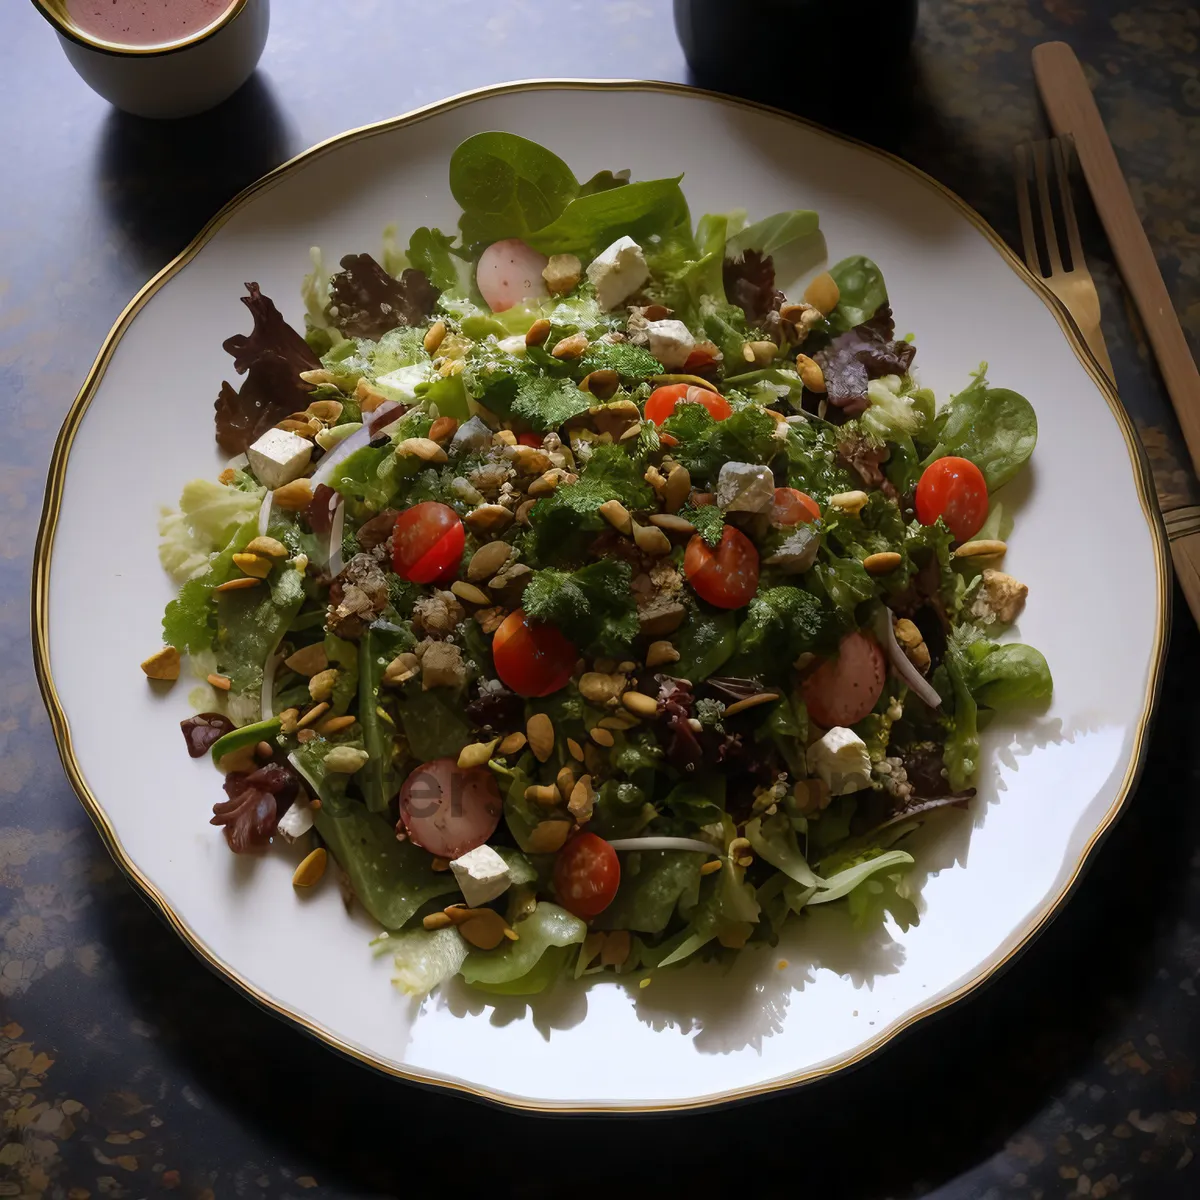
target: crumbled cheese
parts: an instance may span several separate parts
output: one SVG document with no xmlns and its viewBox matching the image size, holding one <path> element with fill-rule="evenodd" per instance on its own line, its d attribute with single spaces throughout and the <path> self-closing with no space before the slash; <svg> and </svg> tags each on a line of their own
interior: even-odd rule
<svg viewBox="0 0 1200 1200">
<path fill-rule="evenodd" d="M 282 487 L 303 475 L 308 466 L 312 452 L 312 443 L 294 433 L 271 427 L 247 449 L 248 463 L 261 484 L 272 490 Z"/>
<path fill-rule="evenodd" d="M 641 247 L 630 237 L 622 236 L 603 251 L 587 267 L 588 279 L 596 289 L 597 299 L 602 309 L 610 311 L 622 304 L 648 280 L 650 273 Z"/>
<path fill-rule="evenodd" d="M 695 339 L 682 321 L 671 319 L 665 319 L 647 323 L 644 330 L 647 347 L 652 355 L 668 370 L 675 370 L 684 367 L 695 346 Z"/>
<path fill-rule="evenodd" d="M 872 763 L 865 743 L 853 730 L 835 725 L 820 739 L 807 749 L 807 768 L 825 783 L 833 796 L 851 793 L 869 786 Z"/>
<path fill-rule="evenodd" d="M 820 544 L 820 536 L 807 525 L 801 525 L 780 544 L 776 551 L 764 560 L 767 565 L 780 567 L 784 572 L 791 574 L 803 573 L 813 566 Z"/>
<path fill-rule="evenodd" d="M 720 469 L 716 492 L 717 505 L 724 511 L 761 512 L 767 510 L 773 501 L 775 487 L 773 474 L 768 467 L 742 462 L 727 462 Z"/>
<path fill-rule="evenodd" d="M 511 879 L 507 865 L 502 857 L 488 845 L 484 844 L 451 861 L 450 866 L 468 907 L 479 907 L 503 894 L 510 887 Z"/>
<path fill-rule="evenodd" d="M 429 366 L 426 362 L 413 365 L 401 367 L 375 379 L 373 386 L 390 399 L 405 404 L 412 404 L 416 399 L 416 385 L 429 381 L 430 375 Z"/>
</svg>

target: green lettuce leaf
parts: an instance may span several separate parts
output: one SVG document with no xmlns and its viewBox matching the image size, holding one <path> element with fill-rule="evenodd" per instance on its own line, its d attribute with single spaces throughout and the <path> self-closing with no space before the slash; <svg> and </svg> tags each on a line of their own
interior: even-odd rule
<svg viewBox="0 0 1200 1200">
<path fill-rule="evenodd" d="M 514 237 L 528 240 L 532 233 L 550 224 L 579 192 L 579 184 L 568 165 L 550 151 L 535 142 L 507 132 L 484 132 L 465 139 L 453 152 L 449 166 L 449 188 L 463 210 L 460 223 L 465 245 Z"/>
<path fill-rule="evenodd" d="M 873 261 L 859 254 L 842 260 L 828 271 L 839 287 L 839 302 L 829 319 L 830 327 L 837 332 L 843 332 L 870 319 L 880 307 L 888 302 L 888 295 L 881 271 Z"/>
<path fill-rule="evenodd" d="M 729 237 L 725 247 L 725 258 L 740 259 L 747 250 L 754 250 L 765 256 L 771 256 L 798 239 L 812 235 L 819 230 L 819 219 L 816 211 L 796 209 L 774 214 L 751 224 Z"/>
<path fill-rule="evenodd" d="M 827 622 L 820 601 L 812 594 L 792 585 L 762 589 L 750 602 L 737 633 L 737 653 L 730 671 L 733 675 L 771 677 L 792 671 L 791 665 L 800 653 L 814 649 L 827 631 Z"/>
<path fill-rule="evenodd" d="M 410 631 L 398 633 L 369 627 L 359 640 L 358 687 L 358 719 L 363 731 L 364 747 L 371 756 L 368 762 L 355 776 L 369 812 L 384 812 L 399 788 L 399 777 L 394 762 L 397 728 L 390 695 L 382 687 L 382 678 L 387 666 L 397 654 L 412 648 L 414 640 Z"/>
<path fill-rule="evenodd" d="M 470 947 L 455 927 L 431 931 L 416 928 L 391 935 L 385 944 L 386 948 L 394 952 L 395 973 L 392 981 L 400 991 L 408 995 L 419 997 L 427 994 L 440 984 L 459 972 Z"/>
<path fill-rule="evenodd" d="M 497 949 L 486 951 L 471 949 L 462 965 L 461 974 L 466 982 L 482 990 L 499 994 L 526 995 L 542 991 L 554 981 L 565 966 L 566 956 L 551 953 L 583 942 L 587 932 L 585 923 L 558 906 L 543 901 L 538 903 L 533 913 L 513 927 L 518 936 L 518 941 L 504 941 Z"/>
<path fill-rule="evenodd" d="M 531 233 L 526 239 L 531 246 L 547 255 L 573 253 L 586 260 L 593 257 L 621 236 L 628 236 L 639 242 L 656 235 L 661 236 L 677 226 L 689 222 L 688 205 L 679 184 L 679 177 L 630 183 L 622 187 L 579 196 L 572 200 L 553 221 Z"/>
<path fill-rule="evenodd" d="M 679 405 L 663 425 L 665 431 L 678 439 L 680 444 L 674 451 L 675 457 L 688 468 L 694 483 L 702 481 L 715 486 L 721 466 L 731 461 L 765 464 L 783 447 L 773 434 L 777 423 L 760 408 L 752 405 L 739 410 L 723 421 L 715 421 L 702 404 L 687 403 Z"/>
<path fill-rule="evenodd" d="M 275 568 L 265 587 L 219 593 L 216 597 L 217 631 L 215 647 L 219 672 L 231 679 L 231 693 L 254 697 L 261 694 L 265 664 L 274 654 L 305 600 L 303 577 L 294 568 L 284 565 Z"/>
<path fill-rule="evenodd" d="M 159 523 L 161 542 L 159 548 L 160 563 L 178 584 L 203 574 L 213 555 L 227 545 L 241 526 L 257 516 L 264 495 L 263 488 L 255 487 L 244 490 L 203 479 L 196 479 L 184 484 L 178 511 L 163 513 Z"/>
<path fill-rule="evenodd" d="M 233 555 L 242 551 L 257 532 L 257 519 L 247 521 L 237 529 L 226 546 L 210 563 L 205 571 L 184 583 L 177 598 L 167 604 L 163 620 L 163 641 L 181 651 L 194 654 L 211 649 L 216 633 L 216 613 L 212 601 L 213 589 L 238 573 L 233 563 Z"/>
<path fill-rule="evenodd" d="M 704 855 L 691 851 L 639 851 L 622 855 L 621 881 L 613 902 L 592 922 L 593 928 L 606 930 L 625 929 L 645 933 L 659 933 L 666 929 L 677 909 L 692 910 L 698 901 Z"/>
<path fill-rule="evenodd" d="M 823 881 L 814 873 L 799 848 L 795 832 L 787 815 L 782 811 L 772 816 L 752 819 L 745 825 L 745 835 L 756 855 L 805 888 L 821 886 Z"/>
</svg>

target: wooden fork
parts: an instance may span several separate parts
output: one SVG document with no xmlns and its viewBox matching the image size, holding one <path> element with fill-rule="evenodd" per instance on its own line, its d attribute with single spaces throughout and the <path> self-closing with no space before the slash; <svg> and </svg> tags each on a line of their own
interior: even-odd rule
<svg viewBox="0 0 1200 1200">
<path fill-rule="evenodd" d="M 1014 150 L 1017 201 L 1025 259 L 1031 271 L 1043 279 L 1075 320 L 1086 343 L 1111 381 L 1116 382 L 1102 331 L 1099 298 L 1082 249 L 1070 186 L 1069 171 L 1073 150 L 1071 140 L 1065 137 L 1019 145 Z M 1059 250 L 1049 176 L 1052 172 L 1056 178 L 1071 267 L 1065 267 Z M 1031 164 L 1044 239 L 1048 272 L 1039 255 L 1029 192 Z"/>
</svg>

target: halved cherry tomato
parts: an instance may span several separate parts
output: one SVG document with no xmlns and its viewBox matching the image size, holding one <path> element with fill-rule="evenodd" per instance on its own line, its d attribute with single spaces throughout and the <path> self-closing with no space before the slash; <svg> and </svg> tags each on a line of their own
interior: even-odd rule
<svg viewBox="0 0 1200 1200">
<path fill-rule="evenodd" d="M 983 474 L 975 464 L 964 458 L 952 456 L 938 459 L 925 469 L 915 489 L 915 507 L 918 520 L 925 525 L 932 525 L 940 516 L 959 542 L 967 541 L 976 534 L 985 522 L 989 509 L 987 486 Z"/>
<path fill-rule="evenodd" d="M 797 489 L 784 487 L 775 489 L 770 515 L 770 524 L 781 527 L 787 527 L 819 519 L 821 515 L 820 507 L 809 495 Z"/>
<path fill-rule="evenodd" d="M 492 644 L 493 660 L 497 674 L 504 684 L 519 695 L 527 697 L 545 696 L 564 688 L 571 676 L 579 654 L 574 645 L 553 625 L 527 623 L 523 610 L 519 609 L 509 615 L 495 631 Z"/>
<path fill-rule="evenodd" d="M 759 573 L 759 555 L 753 543 L 737 529 L 726 525 L 716 548 L 710 548 L 698 533 L 689 541 L 685 554 L 684 570 L 692 587 L 703 600 L 720 608 L 737 609 L 749 603 L 757 589 Z"/>
<path fill-rule="evenodd" d="M 862 631 L 854 631 L 842 637 L 837 657 L 825 660 L 801 682 L 801 692 L 810 716 L 815 723 L 825 728 L 836 726 L 849 726 L 863 719 L 872 711 L 883 689 L 886 677 L 886 665 L 883 651 L 872 636 Z"/>
<path fill-rule="evenodd" d="M 517 435 L 518 444 L 539 449 L 543 446 L 543 436 L 531 432 L 529 433 L 522 433 Z"/>
<path fill-rule="evenodd" d="M 695 385 L 680 383 L 657 388 L 650 395 L 645 404 L 645 417 L 656 425 L 660 425 L 670 417 L 680 402 L 703 404 L 715 421 L 722 421 L 732 415 L 732 409 L 722 396 L 716 393 Z"/>
<path fill-rule="evenodd" d="M 485 843 L 496 829 L 503 811 L 503 804 L 493 772 L 485 768 L 461 769 L 453 758 L 448 757 L 421 763 L 405 780 L 399 796 L 399 810 L 404 829 L 413 842 L 437 856 L 452 860 Z"/>
<path fill-rule="evenodd" d="M 554 884 L 557 897 L 561 905 L 574 915 L 586 920 L 595 917 L 611 903 L 617 892 L 620 880 L 620 864 L 616 853 L 609 842 L 595 834 L 583 832 L 570 839 L 558 852 L 554 864 Z"/>
<path fill-rule="evenodd" d="M 464 527 L 457 514 L 447 505 L 428 500 L 398 514 L 393 535 L 393 565 L 395 572 L 403 578 L 421 584 L 449 582 L 457 575 L 465 543 Z"/>
</svg>

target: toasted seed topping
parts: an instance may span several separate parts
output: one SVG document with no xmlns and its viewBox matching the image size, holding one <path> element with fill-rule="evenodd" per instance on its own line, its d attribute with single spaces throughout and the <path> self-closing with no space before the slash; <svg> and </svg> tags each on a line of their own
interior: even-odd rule
<svg viewBox="0 0 1200 1200">
<path fill-rule="evenodd" d="M 244 590 L 258 586 L 260 582 L 257 578 L 244 576 L 231 579 L 213 588 L 213 594 L 240 590 Z"/>
<path fill-rule="evenodd" d="M 763 692 L 756 695 L 744 698 L 728 706 L 724 711 L 724 716 L 729 717 L 758 706 L 776 701 L 780 698 L 778 693 L 770 692 Z"/>
<path fill-rule="evenodd" d="M 539 762 L 546 762 L 554 751 L 555 734 L 553 725 L 548 716 L 542 713 L 536 713 L 528 719 L 526 730 L 529 746 Z"/>
<path fill-rule="evenodd" d="M 327 851 L 322 847 L 318 847 L 302 860 L 295 870 L 292 880 L 293 886 L 297 888 L 306 888 L 314 886 L 324 876 L 327 864 Z"/>
<path fill-rule="evenodd" d="M 179 651 L 175 647 L 169 646 L 160 650 L 142 662 L 141 667 L 147 678 L 166 681 L 173 681 L 178 679 L 180 674 L 181 658 Z"/>
<path fill-rule="evenodd" d="M 888 551 L 868 555 L 863 561 L 863 566 L 869 574 L 876 575 L 888 574 L 898 568 L 903 561 L 900 553 Z"/>
<path fill-rule="evenodd" d="M 965 542 L 954 551 L 955 557 L 963 558 L 984 557 L 996 557 L 1004 554 L 1007 548 L 1006 543 L 998 539 L 982 539 Z"/>
</svg>

